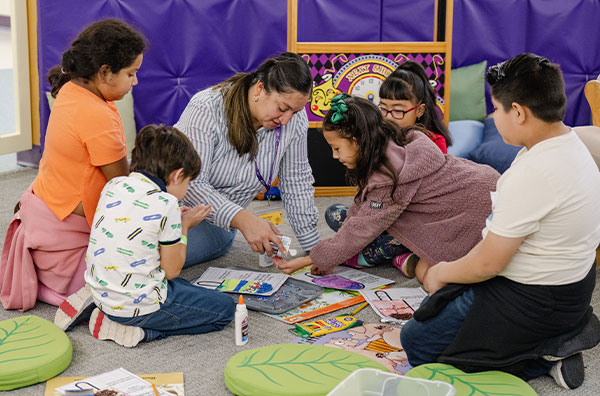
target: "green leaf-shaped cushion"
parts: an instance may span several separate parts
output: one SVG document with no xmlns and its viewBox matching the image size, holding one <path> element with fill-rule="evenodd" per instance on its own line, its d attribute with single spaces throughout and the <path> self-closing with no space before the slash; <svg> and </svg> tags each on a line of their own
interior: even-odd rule
<svg viewBox="0 0 600 396">
<path fill-rule="evenodd" d="M 410 377 L 441 381 L 449 383 L 456 388 L 456 392 L 455 396 L 465 396 L 467 395 L 476 396 L 517 395 L 524 396 L 536 396 L 537 394 L 525 381 L 513 375 L 499 371 L 490 371 L 474 373 L 466 373 L 450 365 L 438 363 L 432 363 L 419 366 L 410 370 L 406 375 Z"/>
<path fill-rule="evenodd" d="M 225 370 L 225 382 L 229 390 L 236 395 L 245 396 L 312 396 L 325 395 L 354 371 L 361 368 L 372 368 L 387 371 L 385 367 L 374 361 L 362 355 L 341 349 L 309 344 L 278 344 L 240 352 L 232 357 L 227 364 Z"/>
<path fill-rule="evenodd" d="M 9 390 L 30 385 L 50 379 L 65 370 L 71 362 L 72 354 L 72 345 L 69 339 L 63 331 L 51 322 L 36 316 L 31 315 L 0 321 L 0 390 Z"/>
</svg>

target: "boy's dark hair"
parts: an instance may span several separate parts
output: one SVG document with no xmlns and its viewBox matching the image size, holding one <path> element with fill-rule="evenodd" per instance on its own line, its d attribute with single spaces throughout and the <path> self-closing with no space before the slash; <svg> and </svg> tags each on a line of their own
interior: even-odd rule
<svg viewBox="0 0 600 396">
<path fill-rule="evenodd" d="M 132 151 L 132 157 L 130 167 L 130 172 L 141 172 L 151 176 L 158 177 L 168 183 L 169 175 L 175 170 L 183 168 L 183 177 L 189 177 L 193 180 L 199 175 L 201 168 L 201 160 L 196 150 L 190 140 L 181 132 L 177 128 L 170 126 L 150 124 L 141 129 L 137 135 L 135 141 L 135 146 Z"/>
<path fill-rule="evenodd" d="M 258 142 L 253 124 L 248 101 L 248 92 L 251 86 L 259 81 L 263 83 L 266 92 L 289 93 L 297 92 L 307 95 L 311 93 L 313 80 L 311 72 L 306 62 L 299 54 L 288 52 L 284 52 L 277 56 L 266 60 L 252 73 L 239 73 L 213 87 L 220 90 L 223 95 L 228 129 L 228 140 L 236 149 L 240 156 L 250 152 L 250 161 L 254 158 L 258 151 Z"/>
<path fill-rule="evenodd" d="M 107 19 L 93 23 L 80 33 L 72 43 L 70 48 L 63 53 L 61 65 L 54 66 L 47 74 L 47 78 L 52 87 L 51 93 L 54 98 L 62 86 L 73 78 L 91 79 L 100 69 L 104 65 L 108 65 L 111 72 L 116 74 L 122 69 L 130 66 L 139 55 L 143 53 L 147 46 L 146 41 L 142 34 L 124 22 L 113 19 Z"/>
<path fill-rule="evenodd" d="M 452 140 L 447 128 L 437 111 L 436 98 L 435 92 L 429 81 L 424 68 L 421 64 L 414 61 L 405 61 L 394 71 L 388 76 L 380 86 L 379 97 L 384 99 L 395 100 L 408 100 L 420 104 L 422 103 L 426 105 L 424 114 L 416 121 L 435 134 L 442 135 L 446 141 L 447 146 L 452 146 Z"/>
<path fill-rule="evenodd" d="M 335 131 L 343 138 L 355 141 L 359 148 L 354 169 L 347 169 L 347 178 L 350 184 L 358 186 L 358 190 L 355 200 L 359 200 L 371 174 L 383 167 L 393 181 L 393 188 L 391 194 L 392 200 L 397 186 L 397 175 L 385 153 L 387 146 L 388 140 L 392 139 L 396 144 L 403 146 L 408 142 L 407 132 L 415 127 L 401 128 L 393 122 L 383 118 L 379 109 L 369 100 L 354 96 L 348 96 L 342 99 L 348 110 L 342 113 L 342 119 L 336 122 L 332 122 L 332 117 L 335 112 L 330 110 L 325 116 L 323 123 L 323 131 Z"/>
<path fill-rule="evenodd" d="M 559 122 L 563 120 L 566 109 L 566 97 L 563 77 L 559 65 L 552 63 L 546 58 L 530 53 L 524 53 L 489 68 L 487 74 L 487 80 L 491 87 L 491 93 L 494 98 L 503 105 L 504 111 L 508 111 L 515 102 L 530 109 L 535 117 L 545 122 Z"/>
</svg>

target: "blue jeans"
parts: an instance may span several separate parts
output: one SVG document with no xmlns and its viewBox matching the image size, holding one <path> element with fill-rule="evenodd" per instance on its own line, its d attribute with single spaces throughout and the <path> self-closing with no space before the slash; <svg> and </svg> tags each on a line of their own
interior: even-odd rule
<svg viewBox="0 0 600 396">
<path fill-rule="evenodd" d="M 189 282 L 181 278 L 176 278 L 168 281 L 167 299 L 161 304 L 158 311 L 133 318 L 128 318 L 106 315 L 112 320 L 125 325 L 141 327 L 145 331 L 144 341 L 150 341 L 165 338 L 172 335 L 195 334 L 201 334 L 222 329 L 233 320 L 235 311 L 235 302 L 229 295 L 216 291 L 193 285 Z"/>
<path fill-rule="evenodd" d="M 421 322 L 411 319 L 401 329 L 401 344 L 405 351 L 409 362 L 414 367 L 429 363 L 436 363 L 443 352 L 453 341 L 470 311 L 474 298 L 474 290 L 470 287 L 463 294 L 447 304 L 445 308 L 436 316 L 428 320 Z M 518 374 L 520 378 L 527 380 L 547 374 L 550 369 L 555 363 L 539 358 L 527 362 Z M 427 301 L 428 297 L 421 303 L 423 304 Z"/>
<path fill-rule="evenodd" d="M 237 229 L 230 230 L 219 227 L 204 220 L 195 227 L 188 230 L 188 243 L 186 253 L 186 259 L 183 267 L 185 268 L 197 265 L 197 264 L 217 258 L 225 254 L 231 248 Z"/>
<path fill-rule="evenodd" d="M 414 367 L 428 363 L 435 363 L 446 348 L 454 339 L 469 312 L 474 299 L 474 293 L 472 288 L 469 288 L 461 295 L 448 303 L 444 309 L 436 316 L 428 320 L 421 322 L 411 319 L 402 327 L 401 334 L 401 344 L 405 351 L 409 362 Z M 422 303 L 426 302 L 427 298 Z"/>
</svg>

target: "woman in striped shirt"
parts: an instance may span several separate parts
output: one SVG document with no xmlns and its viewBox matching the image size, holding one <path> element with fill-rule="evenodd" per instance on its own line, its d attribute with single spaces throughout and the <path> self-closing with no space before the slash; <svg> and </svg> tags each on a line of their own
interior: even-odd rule
<svg viewBox="0 0 600 396">
<path fill-rule="evenodd" d="M 236 74 L 226 81 L 194 94 L 175 126 L 190 138 L 202 160 L 202 170 L 198 178 L 190 184 L 184 203 L 191 208 L 201 203 L 213 205 L 211 214 L 189 233 L 186 267 L 219 257 L 229 250 L 237 230 L 241 231 L 253 251 L 273 255 L 272 243 L 284 250 L 279 237 L 280 233 L 272 223 L 255 215 L 246 209 L 257 193 L 266 188 L 278 177 L 282 200 L 291 226 L 303 250 L 310 250 L 319 240 L 317 229 L 318 212 L 314 203 L 314 180 L 307 156 L 307 138 L 308 120 L 304 108 L 311 95 L 312 77 L 307 64 L 299 55 L 287 52 L 266 60 L 253 72 Z"/>
</svg>

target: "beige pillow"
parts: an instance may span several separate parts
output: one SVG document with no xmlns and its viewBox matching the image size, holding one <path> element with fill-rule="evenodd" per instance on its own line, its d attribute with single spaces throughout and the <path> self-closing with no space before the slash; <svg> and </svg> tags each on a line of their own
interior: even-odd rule
<svg viewBox="0 0 600 396">
<path fill-rule="evenodd" d="M 573 129 L 582 141 L 586 146 L 590 152 L 600 171 L 600 127 L 592 126 L 582 126 L 580 127 L 574 127 Z"/>
<path fill-rule="evenodd" d="M 134 146 L 136 134 L 136 126 L 134 116 L 134 107 L 132 94 L 130 90 L 121 100 L 115 102 L 119 113 L 121 117 L 125 134 L 127 149 L 127 155 L 129 159 L 131 156 L 131 152 Z M 54 100 L 50 92 L 46 92 L 46 96 L 51 110 Z"/>
</svg>

